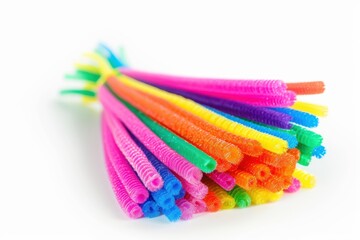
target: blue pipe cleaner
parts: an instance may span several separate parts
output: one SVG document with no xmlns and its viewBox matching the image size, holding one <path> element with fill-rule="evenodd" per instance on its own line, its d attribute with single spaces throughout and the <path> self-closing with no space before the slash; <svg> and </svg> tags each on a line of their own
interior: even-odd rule
<svg viewBox="0 0 360 240">
<path fill-rule="evenodd" d="M 179 220 L 181 216 L 181 214 L 182 214 L 180 209 L 175 205 L 172 208 L 168 209 L 163 209 L 163 212 L 165 216 L 170 220 L 168 221 L 174 222 Z"/>
<path fill-rule="evenodd" d="M 314 115 L 304 112 L 289 108 L 269 108 L 271 109 L 275 111 L 276 111 L 290 115 L 292 118 L 291 122 L 307 127 L 311 128 L 313 127 L 317 127 L 319 123 L 319 118 Z"/>
<path fill-rule="evenodd" d="M 144 202 L 145 203 L 140 204 L 140 206 L 142 210 L 145 217 L 152 218 L 156 217 L 161 215 L 161 210 L 157 203 L 153 200 L 151 196 Z"/>
</svg>

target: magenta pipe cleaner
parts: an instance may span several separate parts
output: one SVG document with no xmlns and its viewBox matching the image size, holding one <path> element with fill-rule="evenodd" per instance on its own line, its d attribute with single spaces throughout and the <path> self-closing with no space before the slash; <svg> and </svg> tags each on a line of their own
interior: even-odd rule
<svg viewBox="0 0 360 240">
<path fill-rule="evenodd" d="M 105 118 L 114 139 L 121 152 L 122 152 L 142 181 L 146 188 L 153 192 L 158 190 L 163 187 L 163 180 L 160 175 L 149 161 L 146 156 L 133 140 L 126 130 L 122 123 L 111 114 L 112 113 L 105 112 Z"/>
<path fill-rule="evenodd" d="M 217 171 L 213 171 L 212 173 L 206 175 L 221 187 L 227 191 L 229 191 L 233 189 L 235 185 L 235 179 L 229 174 L 225 172 L 221 172 L 221 173 Z"/>
<path fill-rule="evenodd" d="M 183 188 L 186 192 L 187 193 L 192 196 L 199 199 L 203 199 L 206 195 L 208 192 L 208 187 L 204 184 L 201 182 L 199 182 L 194 184 L 190 183 L 183 178 L 179 176 L 177 176 L 178 178 L 181 182 L 183 186 Z"/>
<path fill-rule="evenodd" d="M 195 213 L 195 206 L 191 203 L 185 199 L 180 199 L 176 201 L 176 205 L 178 206 L 181 211 L 181 217 L 180 219 L 184 220 L 188 220 L 192 218 L 194 213 Z"/>
<path fill-rule="evenodd" d="M 195 213 L 197 213 L 206 212 L 207 210 L 207 206 L 205 202 L 201 199 L 195 198 L 192 196 L 188 194 L 187 194 L 185 198 L 191 203 L 195 206 Z"/>
<path fill-rule="evenodd" d="M 255 106 L 272 107 L 287 107 L 291 106 L 295 103 L 296 99 L 296 95 L 293 91 L 288 91 L 284 92 L 284 93 L 276 95 L 259 95 L 255 96 L 255 95 L 251 96 L 243 95 L 231 94 L 223 95 L 225 94 L 214 93 L 208 92 L 210 93 L 202 93 L 203 95 L 216 97 L 240 102 L 250 104 Z"/>
<path fill-rule="evenodd" d="M 128 162 L 118 148 L 113 138 L 102 113 L 102 131 L 104 150 L 109 158 L 112 165 L 120 180 L 123 184 L 130 197 L 134 202 L 139 203 L 143 203 L 149 198 L 149 193 L 141 182 Z"/>
<path fill-rule="evenodd" d="M 148 83 L 161 85 L 169 87 L 201 93 L 202 92 L 208 92 L 224 94 L 254 95 L 264 95 L 281 94 L 285 92 L 287 87 L 283 81 L 277 80 L 231 80 L 203 78 L 185 77 L 176 76 L 145 72 L 127 68 L 119 68 L 120 72 L 128 76 Z"/>
<path fill-rule="evenodd" d="M 109 178 L 110 182 L 116 198 L 120 206 L 125 213 L 131 218 L 139 218 L 143 216 L 142 210 L 141 210 L 140 206 L 131 199 L 125 189 L 125 188 L 118 177 L 117 174 L 112 166 L 108 156 L 105 153 L 105 161 Z"/>
</svg>

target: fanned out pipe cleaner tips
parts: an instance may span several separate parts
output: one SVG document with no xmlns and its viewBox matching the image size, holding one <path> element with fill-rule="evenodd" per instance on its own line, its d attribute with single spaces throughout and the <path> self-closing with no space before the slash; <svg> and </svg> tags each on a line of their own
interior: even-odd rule
<svg viewBox="0 0 360 240">
<path fill-rule="evenodd" d="M 319 94 L 324 92 L 325 86 L 323 81 L 311 82 L 289 83 L 279 80 L 227 80 L 219 78 L 201 78 L 185 77 L 140 71 L 134 68 L 130 68 L 123 57 L 116 54 L 104 44 L 99 44 L 94 51 L 84 54 L 90 63 L 76 62 L 74 73 L 65 75 L 67 82 L 72 81 L 83 83 L 83 87 L 78 89 L 64 89 L 59 92 L 64 96 L 79 96 L 85 106 L 92 107 L 92 103 L 100 102 L 102 106 L 101 126 L 105 163 L 110 182 L 120 207 L 129 218 L 153 218 L 162 216 L 172 222 L 191 219 L 199 213 L 214 212 L 225 209 L 239 208 L 268 203 L 280 200 L 284 193 L 296 193 L 302 188 L 313 188 L 316 182 L 314 175 L 298 168 L 299 165 L 309 166 L 314 159 L 323 158 L 326 152 L 322 136 L 314 130 L 328 111 L 326 106 L 308 102 L 302 102 L 299 95 Z"/>
</svg>

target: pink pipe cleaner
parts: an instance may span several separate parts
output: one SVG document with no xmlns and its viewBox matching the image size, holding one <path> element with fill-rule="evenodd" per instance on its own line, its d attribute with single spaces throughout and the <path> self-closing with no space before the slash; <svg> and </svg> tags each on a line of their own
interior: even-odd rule
<svg viewBox="0 0 360 240">
<path fill-rule="evenodd" d="M 227 191 L 229 191 L 233 189 L 235 185 L 235 179 L 229 174 L 225 172 L 221 172 L 221 173 L 217 171 L 213 171 L 212 173 L 206 175 L 221 187 Z"/>
<path fill-rule="evenodd" d="M 192 196 L 188 194 L 185 197 L 186 201 L 187 200 L 195 206 L 195 213 L 197 213 L 206 212 L 207 210 L 207 206 L 205 202 L 201 199 L 195 198 Z"/>
<path fill-rule="evenodd" d="M 178 154 L 167 145 L 156 135 L 149 129 L 129 110 L 120 102 L 103 86 L 99 90 L 99 98 L 104 107 L 111 110 L 114 115 L 121 120 L 132 133 L 144 144 L 146 148 L 150 151 L 161 161 L 172 170 L 179 175 L 185 179 L 190 183 L 199 183 L 203 175 L 200 169 L 199 169 L 184 158 Z"/>
<path fill-rule="evenodd" d="M 149 193 L 144 186 L 135 173 L 130 165 L 116 145 L 109 128 L 104 118 L 105 118 L 103 113 L 101 117 L 102 133 L 103 139 L 104 151 L 107 155 L 116 173 L 120 180 L 123 184 L 127 192 L 132 200 L 137 203 L 143 203 L 149 198 Z"/>
<path fill-rule="evenodd" d="M 205 197 L 208 192 L 208 189 L 207 185 L 203 184 L 202 182 L 198 182 L 194 184 L 190 183 L 186 180 L 180 176 L 176 176 L 181 182 L 184 189 L 187 193 L 195 198 L 202 199 Z"/>
<path fill-rule="evenodd" d="M 290 91 L 285 91 L 285 92 L 275 95 L 255 95 L 249 96 L 251 95 L 231 94 L 227 94 L 212 92 L 202 92 L 201 94 L 225 99 L 229 100 L 236 101 L 243 103 L 251 104 L 256 106 L 271 107 L 286 107 L 291 106 L 295 103 L 296 99 L 296 95 L 294 92 Z"/>
<path fill-rule="evenodd" d="M 120 68 L 119 71 L 128 76 L 148 83 L 161 85 L 184 90 L 201 93 L 210 92 L 225 94 L 257 95 L 264 95 L 279 94 L 285 92 L 287 88 L 286 83 L 280 80 L 232 80 L 201 78 L 185 77 L 168 75 L 139 71 L 127 68 Z"/>
<path fill-rule="evenodd" d="M 287 193 L 292 193 L 296 192 L 300 189 L 301 185 L 300 181 L 296 178 L 293 178 L 292 181 L 291 185 L 286 189 L 283 191 Z"/>
<path fill-rule="evenodd" d="M 125 188 L 118 177 L 117 174 L 114 169 L 107 154 L 105 154 L 105 161 L 107 169 L 109 179 L 116 198 L 120 206 L 125 213 L 131 218 L 139 218 L 143 216 L 143 213 L 139 205 L 132 200 L 129 196 L 125 189 Z"/>
<path fill-rule="evenodd" d="M 185 199 L 178 199 L 180 200 L 176 200 L 176 204 L 179 208 L 181 211 L 181 217 L 180 219 L 184 220 L 188 220 L 192 218 L 194 213 L 195 213 L 195 206 L 191 203 Z"/>
<path fill-rule="evenodd" d="M 163 180 L 160 175 L 153 166 L 142 151 L 133 140 L 121 122 L 117 119 L 109 112 L 105 112 L 105 118 L 114 139 L 116 143 L 120 150 L 129 162 L 147 189 L 153 192 L 158 190 L 163 187 Z"/>
</svg>

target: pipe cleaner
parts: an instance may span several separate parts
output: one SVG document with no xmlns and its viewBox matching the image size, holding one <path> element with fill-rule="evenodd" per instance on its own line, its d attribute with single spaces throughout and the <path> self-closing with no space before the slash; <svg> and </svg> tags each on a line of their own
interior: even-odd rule
<svg viewBox="0 0 360 240">
<path fill-rule="evenodd" d="M 210 78 L 199 78 L 175 76 L 140 71 L 129 67 L 123 56 L 119 57 L 104 44 L 99 44 L 94 52 L 88 52 L 84 56 L 88 61 L 75 63 L 75 73 L 66 75 L 66 79 L 83 85 L 82 89 L 63 89 L 61 95 L 79 95 L 83 104 L 89 106 L 99 101 L 102 105 L 101 126 L 106 169 L 116 198 L 122 210 L 131 218 L 153 218 L 163 214 L 171 222 L 191 219 L 195 214 L 205 212 L 215 212 L 221 209 L 242 208 L 253 205 L 277 201 L 286 193 L 295 193 L 301 188 L 312 188 L 315 184 L 315 177 L 305 171 L 298 169 L 297 165 L 309 166 L 313 157 L 322 158 L 326 152 L 321 135 L 309 129 L 319 126 L 319 117 L 327 116 L 328 107 L 297 100 L 297 95 L 324 93 L 325 86 L 322 81 L 312 82 L 288 83 L 278 80 L 229 80 Z"/>
<path fill-rule="evenodd" d="M 286 91 L 287 85 L 283 81 L 277 80 L 234 80 L 212 79 L 200 78 L 180 77 L 168 75 L 151 73 L 139 71 L 133 69 L 127 68 L 121 68 L 120 72 L 135 79 L 141 80 L 150 83 L 162 85 L 187 90 L 201 92 L 214 92 L 224 94 L 229 93 L 233 94 L 254 95 L 258 94 L 261 95 L 280 94 Z"/>
<path fill-rule="evenodd" d="M 182 183 L 183 187 L 186 192 L 187 193 L 192 196 L 199 199 L 203 199 L 206 195 L 208 192 L 208 187 L 204 184 L 201 182 L 194 184 L 190 183 L 184 179 L 179 176 L 178 178 Z"/>
<path fill-rule="evenodd" d="M 256 177 L 257 180 L 262 181 L 266 180 L 270 175 L 270 167 L 265 164 L 260 163 L 255 161 L 244 161 L 240 164 L 239 168 L 251 174 Z"/>
<path fill-rule="evenodd" d="M 236 184 L 241 187 L 247 190 L 256 187 L 257 183 L 257 181 L 256 177 L 249 173 L 239 169 L 235 171 L 230 173 L 235 179 Z"/>
<path fill-rule="evenodd" d="M 275 193 L 263 188 L 255 188 L 248 191 L 247 192 L 251 199 L 251 203 L 254 205 L 264 204 L 267 203 L 277 201 L 283 196 L 283 192 L 282 191 L 276 192 Z"/>
<path fill-rule="evenodd" d="M 161 209 L 155 201 L 150 197 L 149 199 L 144 202 L 145 203 L 140 204 L 140 206 L 145 217 L 150 218 L 152 218 L 157 217 L 161 215 Z"/>
<path fill-rule="evenodd" d="M 212 173 L 206 175 L 208 176 L 208 177 L 224 189 L 228 191 L 232 190 L 235 186 L 235 180 L 229 173 L 213 171 Z"/>
<path fill-rule="evenodd" d="M 181 217 L 179 217 L 183 220 L 188 220 L 192 218 L 194 213 L 196 209 L 194 205 L 185 199 L 180 199 L 176 201 L 176 204 L 179 208 L 181 212 Z"/>
<path fill-rule="evenodd" d="M 125 189 L 125 188 L 119 179 L 111 163 L 107 154 L 105 154 L 105 161 L 109 178 L 113 190 L 116 198 L 120 206 L 125 213 L 131 218 L 139 218 L 143 216 L 143 213 L 141 207 L 131 199 Z"/>
<path fill-rule="evenodd" d="M 324 106 L 310 103 L 297 101 L 290 107 L 293 109 L 309 113 L 310 114 L 312 114 L 318 117 L 323 117 L 327 116 L 328 110 L 327 106 Z"/>
<path fill-rule="evenodd" d="M 240 186 L 235 186 L 232 190 L 228 192 L 230 196 L 232 196 L 233 197 L 235 201 L 237 206 L 240 208 L 244 208 L 250 206 L 251 202 L 251 198 L 250 197 L 245 190 L 239 187 Z"/>
<path fill-rule="evenodd" d="M 189 194 L 184 198 L 194 205 L 195 209 L 195 213 L 199 213 L 207 211 L 207 205 L 205 201 L 206 197 L 207 195 L 208 197 L 209 191 L 208 193 L 204 199 L 201 199 L 195 198 Z"/>
<path fill-rule="evenodd" d="M 205 204 L 206 202 L 207 210 L 210 212 L 214 212 L 219 211 L 222 207 L 222 201 L 214 192 L 209 190 L 208 193 L 203 200 L 204 200 Z"/>
<path fill-rule="evenodd" d="M 124 156 L 117 147 L 105 120 L 102 114 L 102 131 L 103 139 L 104 151 L 107 155 L 113 167 L 119 178 L 129 195 L 132 200 L 137 203 L 141 203 L 145 202 L 149 198 L 149 194 L 147 190 L 138 177 Z"/>
<path fill-rule="evenodd" d="M 181 212 L 180 208 L 176 205 L 173 206 L 173 207 L 166 209 L 162 209 L 162 210 L 164 214 L 168 219 L 171 222 L 175 222 L 179 220 L 180 220 L 182 212 Z"/>
<path fill-rule="evenodd" d="M 314 94 L 318 94 L 323 93 L 325 89 L 325 85 L 323 81 L 316 81 L 312 82 L 305 82 L 289 83 L 285 84 L 287 85 L 287 89 L 292 91 L 299 95 Z"/>
<path fill-rule="evenodd" d="M 316 182 L 316 180 L 314 176 L 308 173 L 303 170 L 296 168 L 293 174 L 293 177 L 297 178 L 300 181 L 302 189 L 303 188 L 313 188 L 315 186 Z"/>
<path fill-rule="evenodd" d="M 289 108 L 271 108 L 272 110 L 277 111 L 281 113 L 287 114 L 291 116 L 292 118 L 291 122 L 295 123 L 302 126 L 311 128 L 316 127 L 318 126 L 319 120 L 316 116 L 309 113 L 293 109 Z"/>
</svg>

